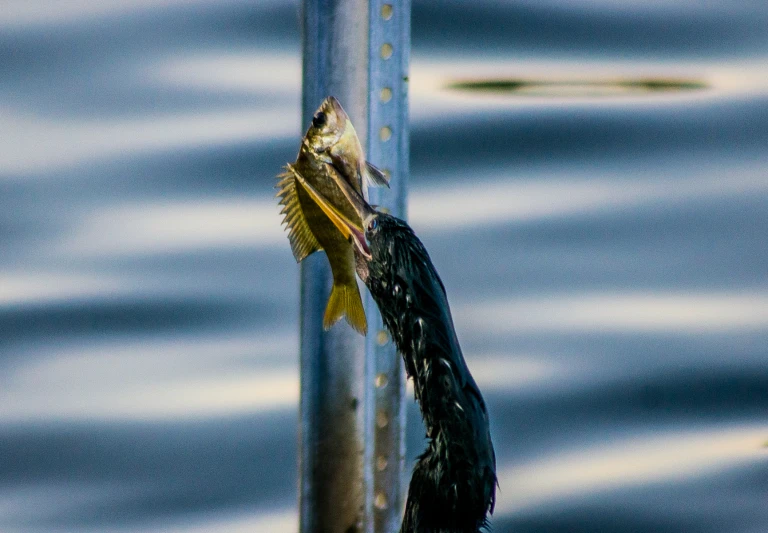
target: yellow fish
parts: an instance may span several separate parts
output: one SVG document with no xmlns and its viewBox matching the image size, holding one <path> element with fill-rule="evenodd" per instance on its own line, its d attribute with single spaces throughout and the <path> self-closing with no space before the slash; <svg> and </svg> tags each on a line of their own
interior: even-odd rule
<svg viewBox="0 0 768 533">
<path fill-rule="evenodd" d="M 355 275 L 355 256 L 349 238 L 338 231 L 333 218 L 342 218 L 348 226 L 362 231 L 362 221 L 354 206 L 352 195 L 367 199 L 367 186 L 372 185 L 388 185 L 388 179 L 381 171 L 366 161 L 360 141 L 350 120 L 338 101 L 330 95 L 319 107 L 304 138 L 296 162 L 286 166 L 286 171 L 278 176 L 278 196 L 294 257 L 298 263 L 316 251 L 325 250 L 333 275 L 333 285 L 323 319 L 323 327 L 327 330 L 343 316 L 354 329 L 364 335 L 367 331 L 367 323 Z"/>
</svg>

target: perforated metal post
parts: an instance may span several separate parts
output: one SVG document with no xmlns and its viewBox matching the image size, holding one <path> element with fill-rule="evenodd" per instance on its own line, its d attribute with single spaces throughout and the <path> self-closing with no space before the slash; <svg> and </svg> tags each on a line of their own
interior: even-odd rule
<svg viewBox="0 0 768 533">
<path fill-rule="evenodd" d="M 369 159 L 391 176 L 390 189 L 369 189 L 371 203 L 401 218 L 405 216 L 405 205 L 409 146 L 407 96 L 410 37 L 410 1 L 370 0 L 369 63 L 369 109 L 367 155 Z M 377 308 L 370 295 L 366 293 L 366 314 L 369 320 L 369 333 L 366 340 L 367 374 L 370 380 L 366 408 L 373 421 L 368 427 L 374 446 L 366 446 L 366 461 L 371 469 L 373 491 L 368 493 L 367 507 L 373 518 L 373 532 L 395 532 L 399 530 L 403 505 L 403 491 L 405 444 L 404 434 L 405 422 L 405 374 L 400 358 L 383 324 Z"/>
<path fill-rule="evenodd" d="M 322 332 L 322 318 L 332 281 L 324 254 L 313 254 L 301 264 L 300 532 L 393 533 L 399 529 L 402 506 L 402 478 L 404 450 L 404 377 L 399 357 L 384 331 L 378 311 L 366 291 L 365 305 L 370 331 L 365 340 L 342 321 L 327 332 Z M 346 109 L 364 145 L 369 160 L 391 174 L 391 190 L 371 190 L 371 202 L 399 215 L 403 215 L 408 164 L 407 102 L 407 73 L 410 33 L 410 2 L 337 0 L 304 0 L 302 13 L 303 59 L 302 123 L 305 129 L 325 96 L 335 95 Z"/>
</svg>

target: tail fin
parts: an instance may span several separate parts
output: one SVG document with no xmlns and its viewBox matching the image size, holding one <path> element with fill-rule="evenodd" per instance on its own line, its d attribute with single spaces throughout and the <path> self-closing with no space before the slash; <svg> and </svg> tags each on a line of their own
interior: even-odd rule
<svg viewBox="0 0 768 533">
<path fill-rule="evenodd" d="M 346 315 L 347 321 L 353 329 L 364 335 L 367 333 L 367 323 L 360 294 L 354 278 L 350 284 L 340 284 L 334 283 L 324 316 L 323 323 L 323 327 L 326 331 L 338 321 L 342 316 Z"/>
</svg>

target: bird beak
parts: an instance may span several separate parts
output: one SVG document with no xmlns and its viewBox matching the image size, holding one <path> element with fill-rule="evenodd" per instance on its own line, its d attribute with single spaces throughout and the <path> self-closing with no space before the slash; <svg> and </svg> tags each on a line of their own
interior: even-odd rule
<svg viewBox="0 0 768 533">
<path fill-rule="evenodd" d="M 371 260 L 371 253 L 365 238 L 365 230 L 360 224 L 353 222 L 326 200 L 324 196 L 320 193 L 298 173 L 294 171 L 297 180 L 309 195 L 347 240 L 351 241 L 353 245 L 367 260 Z M 364 220 L 375 212 L 360 195 L 343 178 L 335 181 L 360 217 L 360 220 Z"/>
</svg>

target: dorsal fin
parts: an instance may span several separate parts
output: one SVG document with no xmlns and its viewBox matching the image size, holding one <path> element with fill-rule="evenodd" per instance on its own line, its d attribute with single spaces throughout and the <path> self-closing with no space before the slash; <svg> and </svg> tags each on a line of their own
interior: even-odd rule
<svg viewBox="0 0 768 533">
<path fill-rule="evenodd" d="M 289 232 L 288 236 L 293 254 L 297 262 L 301 262 L 305 258 L 315 252 L 323 249 L 309 228 L 300 205 L 296 189 L 296 170 L 288 163 L 284 172 L 277 176 L 278 180 L 276 187 L 278 191 L 276 196 L 280 198 L 279 204 L 284 206 L 281 212 L 284 216 L 283 224 L 285 224 Z"/>
<path fill-rule="evenodd" d="M 389 188 L 389 177 L 385 173 L 369 162 L 365 160 L 363 174 L 364 172 L 364 182 L 367 181 L 367 185 L 376 187 L 385 186 Z"/>
</svg>

